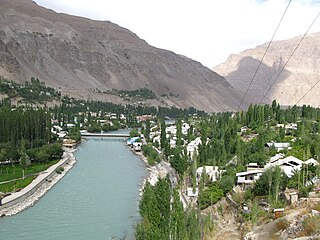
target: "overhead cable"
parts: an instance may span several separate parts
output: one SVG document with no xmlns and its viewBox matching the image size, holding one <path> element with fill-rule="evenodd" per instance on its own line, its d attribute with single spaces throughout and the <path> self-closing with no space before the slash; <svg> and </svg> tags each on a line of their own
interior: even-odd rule
<svg viewBox="0 0 320 240">
<path fill-rule="evenodd" d="M 279 28 L 286 13 L 292 1 L 293 0 L 290 0 L 281 18 L 273 35 L 270 41 L 269 42 L 267 47 L 264 53 L 262 58 L 261 59 L 257 68 L 245 92 L 244 96 L 243 96 L 241 101 L 237 109 L 238 112 L 240 108 L 251 86 L 258 71 L 264 59 L 267 52 L 268 51 L 271 44 Z"/>
<path fill-rule="evenodd" d="M 266 92 L 263 97 L 260 101 L 259 104 L 261 104 L 270 90 L 281 74 L 290 60 L 292 56 L 293 56 L 296 51 L 307 34 L 313 25 L 316 21 L 320 14 L 320 12 L 319 12 L 309 27 L 296 46 L 293 51 L 290 55 L 286 62 L 283 66 L 278 74 Z"/>
</svg>

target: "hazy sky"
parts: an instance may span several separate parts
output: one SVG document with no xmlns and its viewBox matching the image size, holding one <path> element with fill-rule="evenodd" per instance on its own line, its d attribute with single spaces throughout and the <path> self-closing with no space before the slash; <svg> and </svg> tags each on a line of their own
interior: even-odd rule
<svg viewBox="0 0 320 240">
<path fill-rule="evenodd" d="M 253 48 L 270 40 L 283 13 L 289 0 L 169 0 L 154 1 L 148 0 L 35 0 L 38 4 L 56 11 L 68 13 L 74 15 L 83 16 L 98 20 L 108 20 L 132 31 L 151 45 L 156 47 L 170 50 L 176 53 L 184 55 L 200 62 L 210 68 L 225 61 L 230 54 L 237 53 L 248 48 Z M 275 38 L 276 40 L 285 39 L 304 34 L 307 29 L 320 10 L 320 0 L 293 0 Z M 310 32 L 320 32 L 320 17 L 313 26 Z"/>
</svg>

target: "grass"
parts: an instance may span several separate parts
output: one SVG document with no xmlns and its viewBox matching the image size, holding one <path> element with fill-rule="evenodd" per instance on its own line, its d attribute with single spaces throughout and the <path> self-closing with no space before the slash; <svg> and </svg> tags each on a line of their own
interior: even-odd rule
<svg viewBox="0 0 320 240">
<path fill-rule="evenodd" d="M 22 178 L 23 176 L 23 169 L 20 165 L 16 164 L 17 165 L 10 166 L 12 165 L 0 166 L 0 182 L 6 181 L 14 179 Z M 47 163 L 32 163 L 32 165 L 26 168 L 25 171 L 25 176 L 31 174 L 33 174 L 41 172 L 47 169 L 51 166 L 57 163 L 60 160 L 54 160 Z"/>
<path fill-rule="evenodd" d="M 19 180 L 3 184 L 0 185 L 0 192 L 2 192 L 4 193 L 16 191 L 17 189 L 21 189 L 25 187 L 31 183 L 34 180 L 35 176 L 30 176 L 22 180 Z"/>
<path fill-rule="evenodd" d="M 289 225 L 289 222 L 287 220 L 283 219 L 279 219 L 275 222 L 276 230 L 277 231 L 282 231 L 286 229 Z"/>
<path fill-rule="evenodd" d="M 317 216 L 309 216 L 304 219 L 302 223 L 305 234 L 305 236 L 310 236 L 316 233 L 319 233 L 320 231 L 320 217 L 319 215 Z"/>
</svg>

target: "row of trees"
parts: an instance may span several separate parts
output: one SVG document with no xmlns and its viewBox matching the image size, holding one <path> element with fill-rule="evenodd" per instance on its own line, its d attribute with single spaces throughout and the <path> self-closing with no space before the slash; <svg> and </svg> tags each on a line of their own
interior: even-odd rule
<svg viewBox="0 0 320 240">
<path fill-rule="evenodd" d="M 35 147 L 42 144 L 43 142 L 46 143 L 50 142 L 51 138 L 51 119 L 49 113 L 42 109 L 37 110 L 29 109 L 25 109 L 19 108 L 15 110 L 11 110 L 10 108 L 4 107 L 0 109 L 0 144 L 10 144 L 15 148 L 21 145 L 22 140 L 26 141 L 27 147 Z"/>
<path fill-rule="evenodd" d="M 204 220 L 198 212 L 191 209 L 184 211 L 177 189 L 173 189 L 168 178 L 164 178 L 159 180 L 155 186 L 151 186 L 148 182 L 145 186 L 143 196 L 140 202 L 140 212 L 143 219 L 138 225 L 136 229 L 136 239 L 139 240 L 168 239 L 177 240 L 184 239 L 189 240 L 187 239 L 193 240 L 202 239 Z"/>
</svg>

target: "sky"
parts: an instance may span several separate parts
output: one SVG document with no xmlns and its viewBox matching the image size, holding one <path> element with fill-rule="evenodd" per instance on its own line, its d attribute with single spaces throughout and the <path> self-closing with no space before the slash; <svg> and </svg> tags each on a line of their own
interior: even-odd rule
<svg viewBox="0 0 320 240">
<path fill-rule="evenodd" d="M 271 40 L 273 34 L 288 4 L 289 0 L 163 0 L 159 1 L 145 0 L 47 0 L 34 0 L 37 4 L 56 11 L 90 18 L 96 20 L 108 20 L 130 30 L 153 46 L 184 55 L 197 61 L 210 68 L 226 61 L 229 55 L 238 53 L 246 49 L 255 47 Z M 288 39 L 305 33 L 312 22 L 320 11 L 320 0 L 292 0 L 288 10 L 282 22 L 274 39 L 279 40 Z M 320 16 L 309 31 L 311 32 L 320 32 Z"/>
</svg>

